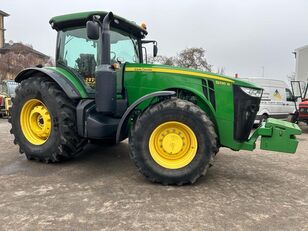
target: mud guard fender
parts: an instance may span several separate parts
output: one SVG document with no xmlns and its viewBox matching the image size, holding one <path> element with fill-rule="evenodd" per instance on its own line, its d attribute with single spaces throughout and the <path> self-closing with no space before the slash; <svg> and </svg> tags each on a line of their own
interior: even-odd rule
<svg viewBox="0 0 308 231">
<path fill-rule="evenodd" d="M 158 92 L 153 92 L 143 96 L 130 105 L 121 118 L 121 119 L 117 127 L 116 138 L 116 143 L 118 143 L 123 139 L 124 139 L 127 133 L 127 127 L 129 119 L 132 113 L 137 106 L 146 100 L 156 97 L 160 97 L 164 96 L 167 97 L 169 96 L 170 97 L 176 94 L 176 92 L 172 91 L 156 91 Z"/>
<path fill-rule="evenodd" d="M 50 69 L 35 67 L 37 68 L 28 68 L 23 70 L 16 76 L 15 81 L 15 82 L 19 83 L 24 80 L 30 77 L 39 75 L 43 75 L 55 81 L 63 90 L 69 98 L 73 99 L 77 99 L 81 98 L 81 96 L 79 92 L 67 78 L 59 73 Z"/>
</svg>

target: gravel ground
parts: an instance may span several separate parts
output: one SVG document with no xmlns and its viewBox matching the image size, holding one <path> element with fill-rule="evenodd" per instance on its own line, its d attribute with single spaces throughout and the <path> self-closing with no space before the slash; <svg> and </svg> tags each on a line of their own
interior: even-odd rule
<svg viewBox="0 0 308 231">
<path fill-rule="evenodd" d="M 45 164 L 27 161 L 24 155 L 18 154 L 18 147 L 13 144 L 13 139 L 9 132 L 10 126 L 6 120 L 0 119 L 0 230 L 7 230 L 293 230 L 308 230 L 308 127 L 303 125 L 303 135 L 299 136 L 300 143 L 297 153 L 293 155 L 257 150 L 250 152 L 243 151 L 237 152 L 222 148 L 218 155 L 214 166 L 209 170 L 207 175 L 199 180 L 192 186 L 175 187 L 149 183 L 138 172 L 129 158 L 128 144 L 124 142 L 117 146 L 112 147 L 88 146 L 81 156 L 71 161 L 59 164 Z"/>
</svg>

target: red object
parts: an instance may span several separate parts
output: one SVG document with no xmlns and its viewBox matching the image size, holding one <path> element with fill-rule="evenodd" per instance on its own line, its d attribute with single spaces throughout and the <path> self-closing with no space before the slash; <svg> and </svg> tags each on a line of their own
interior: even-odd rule
<svg viewBox="0 0 308 231">
<path fill-rule="evenodd" d="M 1 95 L 0 97 L 0 106 L 1 106 L 3 101 L 3 97 Z"/>
<path fill-rule="evenodd" d="M 303 99 L 302 102 L 299 103 L 299 107 L 308 107 L 308 99 Z"/>
<path fill-rule="evenodd" d="M 302 121 L 308 121 L 308 100 L 306 99 L 304 99 L 299 105 L 299 120 Z"/>
</svg>

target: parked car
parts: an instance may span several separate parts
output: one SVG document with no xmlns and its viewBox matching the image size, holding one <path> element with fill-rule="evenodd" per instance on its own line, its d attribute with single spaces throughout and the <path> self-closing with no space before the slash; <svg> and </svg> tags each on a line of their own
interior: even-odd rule
<svg viewBox="0 0 308 231">
<path fill-rule="evenodd" d="M 265 119 L 270 117 L 275 118 L 286 120 L 288 119 L 289 115 L 295 113 L 296 109 L 295 103 L 294 101 L 294 97 L 288 85 L 284 81 L 280 80 L 261 78 L 245 78 L 244 80 L 254 83 L 259 86 L 263 88 L 263 94 L 261 100 L 260 107 L 255 120 L 255 124 L 259 124 Z"/>
</svg>

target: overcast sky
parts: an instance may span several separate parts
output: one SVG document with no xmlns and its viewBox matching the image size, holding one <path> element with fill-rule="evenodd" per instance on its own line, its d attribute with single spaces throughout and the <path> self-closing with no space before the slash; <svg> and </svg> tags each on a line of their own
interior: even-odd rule
<svg viewBox="0 0 308 231">
<path fill-rule="evenodd" d="M 54 52 L 56 36 L 56 32 L 52 30 L 48 22 L 52 16 L 81 11 L 96 10 L 112 11 L 116 14 L 139 23 L 146 22 L 149 34 L 148 38 L 158 40 L 159 54 L 169 56 L 175 55 L 184 48 L 191 47 L 202 47 L 207 50 L 207 57 L 210 64 L 214 65 L 214 70 L 218 67 L 225 67 L 226 74 L 233 76 L 237 72 L 241 77 L 256 76 L 261 76 L 263 66 L 265 77 L 285 79 L 287 75 L 295 70 L 294 49 L 308 44 L 308 0 L 302 0 L 181 0 L 138 0 L 86 0 L 69 0 L 55 1 L 29 0 L 25 1 L 17 0 L 0 0 L 0 9 L 12 15 L 6 19 L 6 41 L 12 40 L 16 42 L 21 41 L 25 43 L 32 44 L 35 49 L 54 57 Z"/>
</svg>

